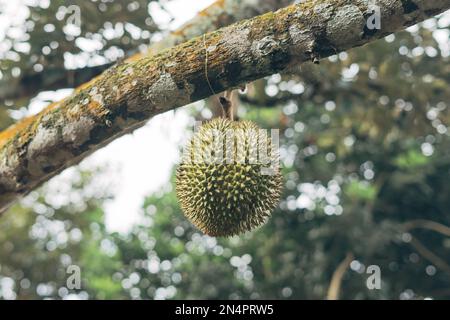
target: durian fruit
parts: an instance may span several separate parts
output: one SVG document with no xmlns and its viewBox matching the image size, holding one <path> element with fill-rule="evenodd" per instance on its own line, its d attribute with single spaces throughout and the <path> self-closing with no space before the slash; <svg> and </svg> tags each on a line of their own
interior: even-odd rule
<svg viewBox="0 0 450 320">
<path fill-rule="evenodd" d="M 234 121 L 224 118 L 217 118 L 203 124 L 195 134 L 185 149 L 176 174 L 176 192 L 181 207 L 186 217 L 199 229 L 205 234 L 218 237 L 222 236 L 226 237 L 241 234 L 263 225 L 279 202 L 282 190 L 283 181 L 278 164 L 279 155 L 271 143 L 270 135 L 261 136 L 259 127 L 251 121 Z M 267 157 L 264 162 L 259 155 L 259 148 L 266 148 Z M 275 163 L 270 174 L 264 173 L 263 168 L 271 167 L 270 163 Z M 230 138 L 230 129 L 235 135 Z"/>
</svg>

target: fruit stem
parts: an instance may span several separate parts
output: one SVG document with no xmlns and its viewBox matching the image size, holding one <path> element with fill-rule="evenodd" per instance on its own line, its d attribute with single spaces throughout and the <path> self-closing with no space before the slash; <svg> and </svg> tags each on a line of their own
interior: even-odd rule
<svg viewBox="0 0 450 320">
<path fill-rule="evenodd" d="M 220 97 L 219 100 L 223 110 L 223 117 L 230 120 L 230 121 L 234 121 L 234 106 L 232 101 L 234 92 L 231 90 L 225 91 L 225 95 Z"/>
</svg>

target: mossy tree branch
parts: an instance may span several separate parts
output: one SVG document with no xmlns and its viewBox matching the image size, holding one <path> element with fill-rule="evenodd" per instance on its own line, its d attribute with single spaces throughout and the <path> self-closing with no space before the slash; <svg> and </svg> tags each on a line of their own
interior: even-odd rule
<svg viewBox="0 0 450 320">
<path fill-rule="evenodd" d="M 169 34 L 160 41 L 153 44 L 148 48 L 148 53 L 155 54 L 165 49 L 187 41 L 193 38 L 229 25 L 236 22 L 285 7 L 294 1 L 290 0 L 216 0 L 215 2 L 200 12 L 190 20 Z M 55 90 L 70 87 L 76 87 L 98 75 L 105 70 L 113 65 L 113 63 L 106 64 L 92 67 L 88 67 L 72 70 L 68 70 L 58 66 L 49 69 L 44 73 L 29 74 L 22 77 L 19 83 L 11 88 L 3 88 L 6 90 L 0 90 L 0 100 L 23 98 L 30 98 L 41 91 L 48 90 Z M 128 54 L 130 61 L 139 59 L 143 57 L 143 53 Z"/>
<path fill-rule="evenodd" d="M 65 168 L 77 163 L 91 153 L 118 137 L 139 127 L 154 115 L 186 105 L 212 95 L 209 83 L 217 93 L 278 72 L 284 72 L 305 61 L 317 60 L 354 47 L 359 46 L 410 26 L 450 8 L 450 0 L 378 0 L 381 13 L 381 30 L 371 30 L 366 27 L 366 19 L 371 13 L 367 0 L 309 0 L 283 9 L 234 24 L 228 27 L 191 40 L 154 56 L 150 55 L 126 61 L 107 70 L 103 74 L 77 89 L 71 96 L 64 100 L 51 105 L 37 115 L 23 120 L 0 134 L 0 210 L 4 210 L 18 197 L 27 193 Z M 208 54 L 207 78 L 205 76 L 205 60 Z"/>
</svg>

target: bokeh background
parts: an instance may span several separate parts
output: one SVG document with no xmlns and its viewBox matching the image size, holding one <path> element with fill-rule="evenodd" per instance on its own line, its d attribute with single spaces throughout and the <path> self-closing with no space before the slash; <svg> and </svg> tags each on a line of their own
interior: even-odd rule
<svg viewBox="0 0 450 320">
<path fill-rule="evenodd" d="M 449 12 L 366 46 L 333 56 L 317 65 L 305 64 L 289 75 L 277 74 L 249 85 L 246 92 L 239 95 L 238 117 L 253 120 L 263 127 L 281 129 L 281 153 L 285 187 L 282 202 L 267 224 L 254 232 L 228 239 L 207 237 L 196 230 L 182 215 L 174 191 L 174 168 L 195 121 L 209 119 L 219 113 L 216 99 L 210 99 L 155 117 L 143 128 L 114 142 L 75 167 L 69 169 L 23 199 L 0 218 L 0 299 L 324 299 L 339 264 L 349 256 L 351 261 L 341 281 L 340 299 L 450 299 L 450 231 L 450 113 L 450 16 Z M 68 96 L 79 82 L 87 81 L 102 68 L 159 40 L 213 1 L 154 0 L 122 1 L 0 0 L 0 129 L 27 115 L 36 113 L 49 103 Z M 67 267 L 79 265 L 83 279 L 80 291 L 67 288 Z M 381 290 L 370 290 L 366 284 L 369 265 L 378 265 L 381 271 Z M 81 28 L 75 28 L 66 21 L 69 4 L 79 5 L 82 21 Z"/>
</svg>

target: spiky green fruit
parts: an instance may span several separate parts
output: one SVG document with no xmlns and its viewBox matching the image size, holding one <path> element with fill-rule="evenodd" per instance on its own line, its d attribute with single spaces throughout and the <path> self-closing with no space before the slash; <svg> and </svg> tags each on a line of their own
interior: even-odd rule
<svg viewBox="0 0 450 320">
<path fill-rule="evenodd" d="M 278 153 L 272 145 L 270 135 L 262 135 L 259 127 L 251 121 L 231 121 L 227 119 L 217 118 L 202 125 L 188 144 L 186 148 L 176 174 L 176 190 L 180 205 L 187 218 L 204 233 L 213 236 L 231 236 L 241 234 L 260 226 L 266 222 L 274 208 L 279 204 L 282 188 L 282 176 L 279 170 L 278 161 Z"/>
</svg>

